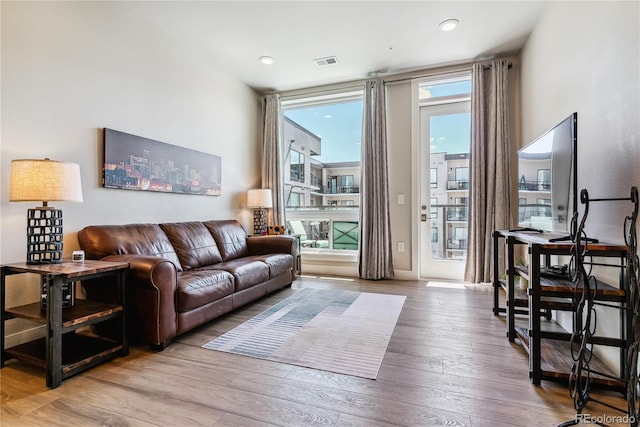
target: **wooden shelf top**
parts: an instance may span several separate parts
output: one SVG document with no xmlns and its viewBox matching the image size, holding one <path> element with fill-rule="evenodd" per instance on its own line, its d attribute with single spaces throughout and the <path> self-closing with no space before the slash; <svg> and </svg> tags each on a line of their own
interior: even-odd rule
<svg viewBox="0 0 640 427">
<path fill-rule="evenodd" d="M 524 307 L 528 307 L 528 297 L 525 291 L 521 289 L 518 285 L 514 285 L 514 300 L 515 306 Z M 500 280 L 501 287 L 505 292 L 508 301 L 508 285 L 505 280 Z"/>
<path fill-rule="evenodd" d="M 121 305 L 103 303 L 99 302 L 77 299 L 74 306 L 62 309 L 62 328 L 69 328 L 84 323 L 93 319 L 101 318 L 123 310 Z M 43 324 L 47 324 L 47 318 L 46 311 L 41 311 L 39 302 L 30 304 L 8 308 L 5 311 L 15 317 L 24 319 Z"/>
<path fill-rule="evenodd" d="M 65 334 L 63 337 L 63 346 L 61 366 L 63 377 L 67 377 L 67 374 L 84 366 L 89 365 L 98 359 L 103 359 L 114 354 L 122 349 L 122 344 L 101 337 L 82 334 Z M 18 359 L 42 368 L 46 368 L 46 342 L 44 337 L 36 340 L 6 349 L 7 353 Z"/>
<path fill-rule="evenodd" d="M 571 354 L 571 345 L 569 342 L 550 339 L 541 339 L 541 364 L 543 379 L 561 381 L 567 381 L 573 364 L 574 363 Z M 600 375 L 594 372 L 591 373 L 591 381 L 597 386 L 613 389 L 625 389 L 625 381 L 609 378 L 617 376 L 615 372 L 610 368 L 594 354 L 592 356 L 590 366 L 593 371 L 601 372 L 608 376 Z M 529 352 L 529 337 L 526 328 L 516 328 L 516 333 L 526 351 Z"/>
<path fill-rule="evenodd" d="M 570 297 L 576 293 L 581 294 L 584 289 L 584 281 L 574 282 L 568 279 L 564 279 L 553 277 L 547 277 L 540 275 L 540 295 L 550 295 L 564 297 Z M 599 280 L 595 279 L 597 286 L 597 291 L 595 294 L 596 299 L 604 299 L 625 301 L 625 290 L 613 286 Z M 528 267 L 520 266 L 515 266 L 518 273 L 529 279 L 529 271 Z"/>
<path fill-rule="evenodd" d="M 65 262 L 57 264 L 39 264 L 15 263 L 3 265 L 2 269 L 12 273 L 29 273 L 51 275 L 59 275 L 68 278 L 79 277 L 111 271 L 125 269 L 129 268 L 129 264 L 125 262 L 113 262 L 90 260 L 86 260 L 82 262 Z"/>
<path fill-rule="evenodd" d="M 505 237 L 512 237 L 523 243 L 539 245 L 543 248 L 549 250 L 563 250 L 569 252 L 574 243 L 570 240 L 552 241 L 551 240 L 559 238 L 567 237 L 567 235 L 558 234 L 549 232 L 523 231 L 497 230 L 496 232 Z M 627 250 L 627 246 L 623 244 L 610 243 L 604 242 L 586 242 L 586 248 L 588 252 L 618 252 L 623 256 Z"/>
</svg>

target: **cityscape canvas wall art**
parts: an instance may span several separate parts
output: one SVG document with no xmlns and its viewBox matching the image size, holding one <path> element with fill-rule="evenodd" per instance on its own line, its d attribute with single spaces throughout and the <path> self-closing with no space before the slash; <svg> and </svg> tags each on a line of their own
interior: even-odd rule
<svg viewBox="0 0 640 427">
<path fill-rule="evenodd" d="M 107 188 L 215 196 L 221 195 L 221 157 L 161 142 L 115 130 L 104 128 L 104 165 L 103 186 Z"/>
</svg>

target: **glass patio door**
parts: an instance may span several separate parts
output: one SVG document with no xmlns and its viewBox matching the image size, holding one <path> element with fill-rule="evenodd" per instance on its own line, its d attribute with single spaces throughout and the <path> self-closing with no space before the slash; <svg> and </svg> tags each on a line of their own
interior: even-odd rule
<svg viewBox="0 0 640 427">
<path fill-rule="evenodd" d="M 420 106 L 420 197 L 420 274 L 422 278 L 459 280 L 463 280 L 466 257 L 467 242 L 469 173 L 470 120 L 470 101 Z"/>
</svg>

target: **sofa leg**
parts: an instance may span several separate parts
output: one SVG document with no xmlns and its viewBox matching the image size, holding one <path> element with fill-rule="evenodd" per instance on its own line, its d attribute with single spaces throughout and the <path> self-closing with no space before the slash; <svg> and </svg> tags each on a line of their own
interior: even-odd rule
<svg viewBox="0 0 640 427">
<path fill-rule="evenodd" d="M 151 344 L 150 347 L 152 350 L 157 351 L 162 351 L 166 348 L 167 348 L 170 342 L 169 340 L 165 341 L 164 341 L 159 344 Z"/>
</svg>

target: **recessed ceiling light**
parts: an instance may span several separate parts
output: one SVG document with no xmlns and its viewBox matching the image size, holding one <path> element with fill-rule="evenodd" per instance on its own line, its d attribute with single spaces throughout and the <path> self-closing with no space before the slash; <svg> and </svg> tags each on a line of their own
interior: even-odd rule
<svg viewBox="0 0 640 427">
<path fill-rule="evenodd" d="M 269 56 L 262 56 L 258 59 L 262 64 L 269 65 L 275 63 L 275 59 L 273 57 Z"/>
<path fill-rule="evenodd" d="M 457 26 L 459 22 L 457 19 L 449 19 L 440 23 L 439 26 L 442 31 L 450 31 L 454 30 Z"/>
</svg>

